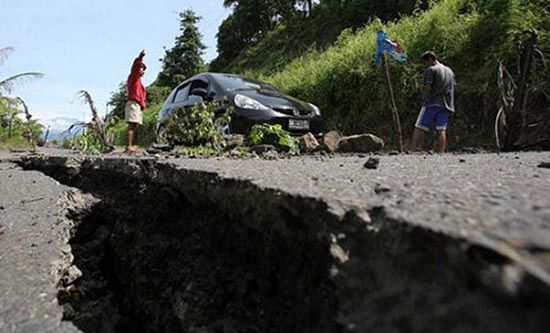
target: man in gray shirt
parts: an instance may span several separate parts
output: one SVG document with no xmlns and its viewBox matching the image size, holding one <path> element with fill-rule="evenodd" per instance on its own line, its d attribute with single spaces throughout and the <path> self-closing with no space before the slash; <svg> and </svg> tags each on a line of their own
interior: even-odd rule
<svg viewBox="0 0 550 333">
<path fill-rule="evenodd" d="M 438 61 L 434 52 L 427 52 L 422 55 L 421 60 L 426 68 L 423 79 L 424 89 L 424 102 L 416 123 L 411 145 L 411 150 L 416 152 L 423 131 L 429 132 L 434 127 L 439 133 L 439 152 L 444 154 L 447 144 L 446 131 L 448 123 L 448 112 L 455 112 L 454 105 L 454 95 L 455 77 L 452 70 Z"/>
</svg>

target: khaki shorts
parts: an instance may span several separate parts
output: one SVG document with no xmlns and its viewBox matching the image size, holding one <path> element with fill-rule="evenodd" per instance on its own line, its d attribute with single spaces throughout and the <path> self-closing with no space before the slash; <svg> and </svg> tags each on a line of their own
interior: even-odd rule
<svg viewBox="0 0 550 333">
<path fill-rule="evenodd" d="M 143 121 L 142 112 L 140 105 L 135 101 L 131 100 L 126 103 L 125 110 L 125 121 L 128 123 L 135 123 L 141 125 L 142 125 Z"/>
</svg>

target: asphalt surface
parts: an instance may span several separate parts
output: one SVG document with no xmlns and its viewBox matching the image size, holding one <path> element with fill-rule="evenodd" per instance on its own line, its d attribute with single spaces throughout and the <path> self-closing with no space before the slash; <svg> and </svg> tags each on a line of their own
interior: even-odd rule
<svg viewBox="0 0 550 333">
<path fill-rule="evenodd" d="M 363 166 L 370 156 L 304 157 L 278 160 L 184 159 L 161 160 L 161 163 L 171 163 L 178 168 L 217 173 L 222 178 L 247 180 L 260 187 L 274 189 L 297 196 L 315 198 L 326 203 L 334 213 L 343 217 L 348 211 L 354 211 L 368 221 L 368 210 L 382 207 L 388 217 L 412 225 L 418 226 L 491 248 L 519 262 L 527 270 L 550 286 L 550 169 L 539 167 L 541 163 L 550 162 L 550 152 L 513 154 L 423 155 L 373 156 L 380 160 L 377 169 L 368 169 Z"/>
<path fill-rule="evenodd" d="M 550 162 L 550 152 L 513 154 L 423 155 L 372 156 L 380 160 L 377 169 L 364 168 L 364 164 L 371 156 L 363 155 L 343 156 L 310 156 L 276 160 L 216 158 L 200 159 L 151 156 L 145 157 L 124 157 L 123 163 L 132 163 L 137 159 L 145 159 L 179 169 L 211 173 L 222 179 L 240 180 L 251 183 L 260 188 L 269 189 L 299 197 L 314 198 L 327 204 L 333 214 L 342 217 L 352 211 L 367 222 L 373 208 L 382 209 L 389 218 L 413 226 L 417 226 L 493 249 L 516 262 L 529 273 L 550 286 L 550 168 L 538 167 L 544 162 Z M 58 200 L 68 188 L 36 171 L 23 171 L 7 161 L 17 159 L 21 156 L 0 151 L 0 221 L 0 332 L 43 332 L 76 331 L 72 324 L 60 324 L 62 309 L 57 305 L 55 285 L 58 277 L 55 272 L 67 249 L 67 224 L 60 221 Z M 42 156 L 78 157 L 80 155 L 57 151 L 41 151 Z M 120 159 L 121 155 L 114 154 L 99 159 Z"/>
<path fill-rule="evenodd" d="M 70 323 L 61 321 L 63 311 L 57 302 L 57 290 L 56 286 L 63 263 L 70 251 L 68 243 L 68 225 L 59 214 L 58 202 L 66 187 L 39 172 L 22 170 L 13 163 L 0 163 L 0 328 L 0 332 L 79 332 Z"/>
</svg>

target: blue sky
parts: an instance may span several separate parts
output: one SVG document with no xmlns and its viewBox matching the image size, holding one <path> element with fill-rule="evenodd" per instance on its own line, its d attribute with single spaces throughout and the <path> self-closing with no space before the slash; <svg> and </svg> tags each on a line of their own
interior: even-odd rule
<svg viewBox="0 0 550 333">
<path fill-rule="evenodd" d="M 199 25 L 207 49 L 203 58 L 208 61 L 216 56 L 216 35 L 218 27 L 231 10 L 222 6 L 223 0 L 161 0 L 157 1 L 143 0 L 2 0 L 0 15 L 0 48 L 11 46 L 16 49 L 0 68 L 0 80 L 24 71 L 38 71 L 45 74 L 44 78 L 33 81 L 16 88 L 12 94 L 23 98 L 29 106 L 32 114 L 43 123 L 50 124 L 54 118 L 90 119 L 88 108 L 77 97 L 77 91 L 84 89 L 91 93 L 100 112 L 105 112 L 109 96 L 127 76 L 133 59 L 143 48 L 147 51 L 146 62 L 148 69 L 143 81 L 146 86 L 154 81 L 161 67 L 159 60 L 164 54 L 163 47 L 171 48 L 179 30 L 178 12 L 188 9 L 194 10 L 202 19 Z M 61 121 L 57 121 L 57 127 L 66 125 Z"/>
</svg>

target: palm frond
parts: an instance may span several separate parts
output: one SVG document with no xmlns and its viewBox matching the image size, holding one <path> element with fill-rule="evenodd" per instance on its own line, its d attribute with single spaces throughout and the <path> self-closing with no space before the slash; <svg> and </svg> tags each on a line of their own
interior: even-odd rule
<svg viewBox="0 0 550 333">
<path fill-rule="evenodd" d="M 0 49 L 0 65 L 2 65 L 9 56 L 14 50 L 14 48 L 12 47 L 7 47 Z"/>
<path fill-rule="evenodd" d="M 23 109 L 28 123 L 32 117 L 32 116 L 29 111 L 29 109 L 27 105 L 23 99 L 19 97 L 16 97 L 16 99 L 23 107 Z"/>
<path fill-rule="evenodd" d="M 32 116 L 29 111 L 29 109 L 27 105 L 23 99 L 19 97 L 15 98 L 23 107 L 26 119 L 26 120 L 27 138 L 30 144 L 34 150 L 35 146 L 33 138 L 33 133 L 31 125 L 31 120 Z"/>
<path fill-rule="evenodd" d="M 83 122 L 78 122 L 71 124 L 71 126 L 67 129 L 67 133 L 72 134 L 72 130 L 75 128 L 78 128 L 78 130 L 77 132 L 89 126 L 91 126 L 91 123 Z"/>
<path fill-rule="evenodd" d="M 24 72 L 26 73 L 21 73 L 8 78 L 4 80 L 0 81 L 0 90 L 3 90 L 9 92 L 16 86 L 24 83 L 29 81 L 30 80 L 43 77 L 44 74 L 39 72 Z"/>
</svg>

